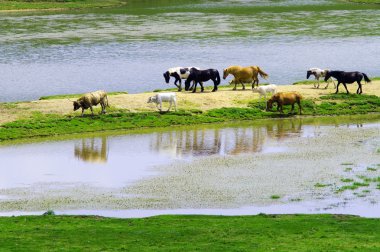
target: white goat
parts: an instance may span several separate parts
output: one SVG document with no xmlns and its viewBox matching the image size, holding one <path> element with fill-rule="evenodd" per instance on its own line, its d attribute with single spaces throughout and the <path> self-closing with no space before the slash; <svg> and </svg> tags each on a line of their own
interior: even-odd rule
<svg viewBox="0 0 380 252">
<path fill-rule="evenodd" d="M 174 104 L 175 111 L 177 111 L 176 105 L 177 107 L 176 100 L 176 94 L 174 93 L 159 93 L 155 95 L 150 97 L 149 98 L 147 103 L 155 103 L 160 112 L 161 110 L 162 112 L 162 102 L 169 102 L 170 104 L 170 105 L 167 111 L 168 111 L 171 109 L 173 102 Z"/>
</svg>

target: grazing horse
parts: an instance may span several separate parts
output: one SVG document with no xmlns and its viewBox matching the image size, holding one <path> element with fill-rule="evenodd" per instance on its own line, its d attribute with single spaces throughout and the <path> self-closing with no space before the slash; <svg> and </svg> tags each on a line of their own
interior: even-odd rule
<svg viewBox="0 0 380 252">
<path fill-rule="evenodd" d="M 268 74 L 267 74 L 261 70 L 258 66 L 250 66 L 246 67 L 238 66 L 231 66 L 223 70 L 223 79 L 227 79 L 225 78 L 230 74 L 231 74 L 235 77 L 234 78 L 233 82 L 235 83 L 233 90 L 237 90 L 236 89 L 237 82 L 238 83 L 242 84 L 244 91 L 245 87 L 244 82 L 252 82 L 252 90 L 254 87 L 255 82 L 258 86 L 259 83 L 258 76 L 259 73 L 261 77 L 265 79 L 268 78 Z"/>
<path fill-rule="evenodd" d="M 187 79 L 190 73 L 191 69 L 195 69 L 199 70 L 199 68 L 197 67 L 176 67 L 172 68 L 169 68 L 163 75 L 165 79 L 166 83 L 169 83 L 170 77 L 174 77 L 175 79 L 174 85 L 178 87 L 178 91 L 180 91 L 182 90 L 181 83 L 181 79 Z M 177 85 L 177 82 L 179 82 L 179 85 Z"/>
<path fill-rule="evenodd" d="M 365 73 L 357 72 L 334 71 L 333 71 L 328 71 L 330 72 L 327 72 L 324 80 L 326 81 L 331 77 L 335 77 L 333 78 L 337 79 L 338 84 L 337 85 L 335 94 L 339 93 L 338 92 L 339 86 L 342 83 L 345 88 L 347 92 L 348 95 L 349 93 L 346 84 L 351 84 L 355 82 L 355 80 L 358 84 L 358 88 L 356 92 L 357 94 L 361 94 L 362 92 L 362 86 L 361 81 L 364 77 L 365 82 L 371 82 L 371 81 Z"/>
<path fill-rule="evenodd" d="M 325 77 L 326 73 L 330 70 L 326 69 L 314 68 L 310 68 L 307 72 L 307 78 L 308 80 L 311 75 L 314 75 L 315 79 L 318 81 L 317 86 L 315 82 L 314 84 L 314 88 L 319 88 L 320 83 L 319 79 L 321 78 L 319 77 Z M 333 85 L 334 83 L 334 88 L 336 88 L 336 85 L 333 79 L 332 78 Z M 329 85 L 329 82 L 327 82 L 327 86 L 326 84 L 325 89 L 327 89 Z"/>
<path fill-rule="evenodd" d="M 291 112 L 295 111 L 294 110 L 294 104 L 297 103 L 299 107 L 299 112 L 301 115 L 301 109 L 302 111 L 301 104 L 302 97 L 299 93 L 295 92 L 281 92 L 275 94 L 268 100 L 267 105 L 267 109 L 268 111 L 272 109 L 273 105 L 273 103 L 277 102 L 277 111 L 279 111 L 283 114 L 283 105 L 292 105 L 292 109 Z"/>
<path fill-rule="evenodd" d="M 194 87 L 192 92 L 195 93 L 196 91 L 197 84 L 199 83 L 201 87 L 201 92 L 203 92 L 204 91 L 203 82 L 210 80 L 214 81 L 214 87 L 212 91 L 213 92 L 217 91 L 217 87 L 220 83 L 220 76 L 218 70 L 214 69 L 201 70 L 193 69 L 192 70 L 189 76 L 185 82 L 185 90 L 187 91 L 189 90 L 190 82 L 193 81 L 195 82 L 195 87 Z"/>
</svg>

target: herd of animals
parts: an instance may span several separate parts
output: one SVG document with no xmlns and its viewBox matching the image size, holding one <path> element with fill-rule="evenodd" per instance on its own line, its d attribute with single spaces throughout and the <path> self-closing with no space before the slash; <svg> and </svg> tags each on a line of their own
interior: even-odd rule
<svg viewBox="0 0 380 252">
<path fill-rule="evenodd" d="M 229 83 L 234 85 L 233 90 L 236 90 L 237 84 L 241 84 L 244 91 L 246 83 L 251 83 L 253 91 L 258 93 L 266 99 L 266 94 L 272 94 L 271 98 L 266 101 L 266 107 L 269 111 L 273 109 L 273 104 L 277 103 L 277 111 L 283 112 L 283 105 L 292 105 L 292 113 L 294 110 L 294 104 L 298 104 L 300 115 L 302 112 L 301 103 L 302 95 L 296 92 L 277 92 L 277 86 L 273 84 L 259 86 L 259 74 L 263 79 L 268 79 L 268 74 L 257 66 L 250 66 L 246 67 L 238 66 L 231 66 L 223 70 L 223 79 L 225 79 L 231 74 L 235 78 Z M 185 80 L 185 90 L 195 92 L 199 83 L 202 93 L 204 89 L 203 83 L 211 80 L 214 85 L 212 92 L 216 92 L 221 81 L 220 75 L 218 69 L 208 69 L 202 70 L 197 67 L 174 67 L 167 70 L 163 75 L 167 84 L 172 76 L 175 80 L 174 85 L 178 88 L 178 92 L 182 91 L 182 80 Z M 320 84 L 320 78 L 324 76 L 324 80 L 327 84 L 324 89 L 328 88 L 330 77 L 338 94 L 340 83 L 345 87 L 347 94 L 349 93 L 346 84 L 351 84 L 357 81 L 358 87 L 356 94 L 362 94 L 362 86 L 361 81 L 369 82 L 371 81 L 365 73 L 359 72 L 331 71 L 327 69 L 311 68 L 307 72 L 307 80 L 312 74 L 318 82 L 313 84 L 315 88 L 319 88 Z M 90 108 L 93 117 L 93 106 L 100 104 L 102 109 L 101 113 L 104 114 L 108 105 L 107 93 L 104 91 L 96 91 L 84 95 L 77 100 L 73 102 L 74 110 L 82 109 L 82 117 L 85 110 Z M 147 103 L 155 103 L 158 109 L 162 112 L 162 102 L 169 102 L 168 112 L 174 104 L 175 111 L 177 107 L 176 93 L 171 92 L 159 93 L 149 98 Z M 335 84 L 334 79 L 338 82 Z"/>
</svg>

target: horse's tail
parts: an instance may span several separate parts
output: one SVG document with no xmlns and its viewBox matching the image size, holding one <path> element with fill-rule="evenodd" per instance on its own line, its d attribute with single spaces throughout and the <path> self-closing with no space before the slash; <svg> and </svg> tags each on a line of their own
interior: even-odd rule
<svg viewBox="0 0 380 252">
<path fill-rule="evenodd" d="M 262 78 L 266 79 L 270 76 L 269 75 L 260 69 L 261 68 L 257 66 L 258 73 L 259 73 Z"/>
<path fill-rule="evenodd" d="M 364 80 L 367 82 L 371 82 L 371 81 L 365 73 L 362 73 L 364 77 Z"/>
<path fill-rule="evenodd" d="M 220 76 L 219 71 L 216 70 L 216 84 L 219 85 L 221 81 L 221 80 Z"/>
</svg>

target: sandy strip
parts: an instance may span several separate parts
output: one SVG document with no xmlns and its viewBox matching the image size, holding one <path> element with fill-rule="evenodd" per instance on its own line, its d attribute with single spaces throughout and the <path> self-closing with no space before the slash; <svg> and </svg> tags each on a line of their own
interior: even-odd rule
<svg viewBox="0 0 380 252">
<path fill-rule="evenodd" d="M 216 92 L 206 91 L 203 93 L 177 92 L 178 100 L 178 108 L 183 109 L 195 109 L 206 110 L 224 107 L 247 107 L 248 102 L 258 98 L 258 94 L 254 93 L 250 90 L 241 90 L 241 88 L 236 91 L 229 89 L 220 90 Z M 28 102 L 22 102 L 15 104 L 10 107 L 0 103 L 0 124 L 31 116 L 33 112 L 39 112 L 49 114 L 73 114 L 72 107 L 72 103 L 67 99 L 55 99 L 51 100 L 40 100 Z M 149 92 L 151 93 L 128 94 L 114 95 L 109 97 L 109 102 L 112 107 L 117 108 L 126 109 L 132 112 L 147 111 L 156 111 L 155 106 L 147 104 L 148 97 L 157 93 Z M 316 99 L 320 96 L 333 93 L 335 90 L 331 84 L 329 89 L 316 89 L 311 85 L 283 85 L 279 86 L 279 91 L 296 91 L 300 93 L 306 98 Z M 380 96 L 380 81 L 373 81 L 372 83 L 364 85 L 363 88 L 365 94 L 372 94 Z M 355 93 L 358 85 L 347 85 L 351 93 Z M 339 88 L 343 93 L 343 86 Z M 325 87 L 323 82 L 320 87 Z M 76 115 L 81 114 L 78 111 Z"/>
</svg>

